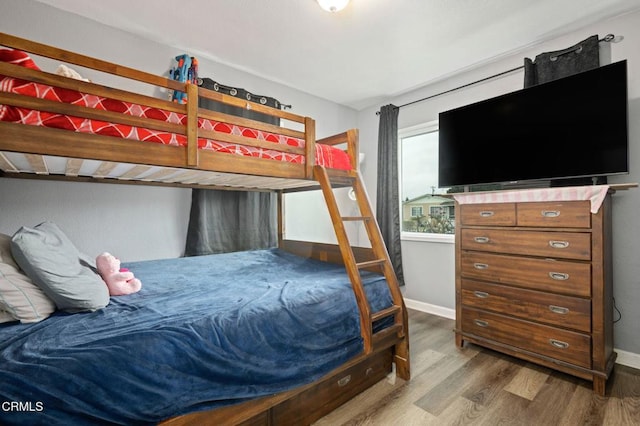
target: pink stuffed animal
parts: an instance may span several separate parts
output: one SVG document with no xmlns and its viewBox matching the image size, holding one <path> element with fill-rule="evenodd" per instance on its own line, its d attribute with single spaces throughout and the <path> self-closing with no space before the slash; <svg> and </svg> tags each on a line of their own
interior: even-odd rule
<svg viewBox="0 0 640 426">
<path fill-rule="evenodd" d="M 107 285 L 110 296 L 116 296 L 134 293 L 140 290 L 142 285 L 140 280 L 134 277 L 134 274 L 126 269 L 120 267 L 121 261 L 109 253 L 105 252 L 97 256 L 96 261 L 97 268 L 100 275 Z"/>
</svg>

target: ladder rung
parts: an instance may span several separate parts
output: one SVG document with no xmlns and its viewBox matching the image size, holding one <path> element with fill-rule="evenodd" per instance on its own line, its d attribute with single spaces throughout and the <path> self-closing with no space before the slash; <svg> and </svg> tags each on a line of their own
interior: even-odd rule
<svg viewBox="0 0 640 426">
<path fill-rule="evenodd" d="M 390 326 L 373 334 L 372 339 L 373 337 L 373 344 L 376 345 L 383 340 L 387 338 L 397 338 L 396 336 L 403 337 L 404 333 L 402 324 L 394 324 Z"/>
<path fill-rule="evenodd" d="M 372 266 L 375 266 L 383 264 L 386 262 L 386 259 L 377 259 L 375 260 L 368 261 L 357 263 L 356 262 L 356 266 L 360 269 Z"/>
<path fill-rule="evenodd" d="M 372 220 L 372 217 L 370 216 L 351 216 L 347 217 L 342 217 L 342 220 L 345 221 L 367 221 Z"/>
<path fill-rule="evenodd" d="M 395 305 L 390 306 L 390 307 L 375 313 L 371 315 L 371 321 L 374 322 L 387 317 L 395 314 L 400 311 L 400 306 L 396 305 Z"/>
<path fill-rule="evenodd" d="M 342 186 L 347 187 L 352 187 L 356 179 L 355 177 L 340 175 L 335 175 L 330 173 L 326 173 L 330 183 L 333 184 Z"/>
</svg>

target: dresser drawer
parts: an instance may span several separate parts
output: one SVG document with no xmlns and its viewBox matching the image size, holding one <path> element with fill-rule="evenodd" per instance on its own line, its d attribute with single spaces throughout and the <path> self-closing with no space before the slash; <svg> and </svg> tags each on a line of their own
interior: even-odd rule
<svg viewBox="0 0 640 426">
<path fill-rule="evenodd" d="M 461 288 L 462 305 L 514 316 L 533 321 L 589 333 L 591 329 L 591 303 L 590 299 L 559 295 L 495 284 L 486 283 L 472 280 L 462 279 Z"/>
<path fill-rule="evenodd" d="M 471 334 L 556 359 L 586 368 L 591 368 L 591 339 L 589 335 L 556 328 L 489 312 L 463 307 L 462 312 L 462 332 Z"/>
<path fill-rule="evenodd" d="M 591 260 L 591 233 L 565 232 L 527 231 L 504 229 L 505 230 L 493 229 L 462 228 L 461 233 L 461 246 L 463 250 L 473 250 L 500 253 L 517 254 L 534 256 L 586 260 Z"/>
<path fill-rule="evenodd" d="M 462 277 L 513 285 L 541 291 L 545 291 L 583 297 L 591 297 L 591 267 L 589 263 L 530 258 L 468 251 L 461 251 L 460 264 Z"/>
<path fill-rule="evenodd" d="M 517 222 L 518 226 L 546 227 L 565 227 L 588 228 L 591 226 L 590 201 L 573 201 L 569 202 L 543 202 L 517 203 Z"/>
<path fill-rule="evenodd" d="M 476 225 L 499 226 L 515 226 L 516 222 L 516 207 L 515 203 L 496 203 L 494 204 L 464 204 L 460 205 L 460 216 L 462 225 Z"/>
</svg>

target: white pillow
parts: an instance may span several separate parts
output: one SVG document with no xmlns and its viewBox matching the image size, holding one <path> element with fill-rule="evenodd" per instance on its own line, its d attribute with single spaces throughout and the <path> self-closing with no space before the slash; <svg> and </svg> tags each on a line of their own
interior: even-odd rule
<svg viewBox="0 0 640 426">
<path fill-rule="evenodd" d="M 55 305 L 51 299 L 25 275 L 20 271 L 10 252 L 11 237 L 0 233 L 0 322 L 14 321 L 18 320 L 24 323 L 38 322 L 46 318 L 56 310 Z"/>
<path fill-rule="evenodd" d="M 17 321 L 16 320 L 9 312 L 8 312 L 0 309 L 0 323 Z"/>
</svg>

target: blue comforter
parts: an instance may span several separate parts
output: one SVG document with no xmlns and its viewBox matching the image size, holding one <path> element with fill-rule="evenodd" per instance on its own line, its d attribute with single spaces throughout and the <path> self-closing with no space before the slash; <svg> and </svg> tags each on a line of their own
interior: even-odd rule
<svg viewBox="0 0 640 426">
<path fill-rule="evenodd" d="M 56 314 L 40 323 L 0 325 L 0 424 L 49 425 L 104 424 L 148 424 L 189 412 L 218 407 L 290 389 L 315 380 L 360 352 L 362 347 L 357 307 L 346 273 L 342 267 L 299 257 L 275 249 L 176 259 L 137 262 L 125 265 L 143 281 L 143 290 L 133 295 L 114 297 L 106 308 L 92 313 Z M 374 311 L 390 306 L 391 300 L 383 276 L 365 273 L 365 287 Z"/>
</svg>

